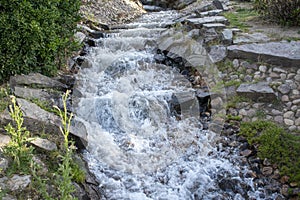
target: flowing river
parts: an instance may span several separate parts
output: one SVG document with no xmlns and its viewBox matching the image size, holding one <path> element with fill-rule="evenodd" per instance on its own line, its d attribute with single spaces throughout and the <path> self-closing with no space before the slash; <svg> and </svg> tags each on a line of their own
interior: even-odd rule
<svg viewBox="0 0 300 200">
<path fill-rule="evenodd" d="M 179 100 L 182 94 L 193 94 L 195 90 L 189 80 L 176 68 L 156 63 L 157 51 L 157 41 L 169 25 L 174 24 L 174 20 L 180 15 L 172 10 L 145 15 L 136 21 L 114 30 L 103 38 L 97 40 L 97 47 L 93 47 L 85 57 L 90 61 L 91 66 L 81 69 L 77 77 L 76 91 L 82 95 L 77 96 L 75 110 L 76 118 L 86 126 L 88 134 L 88 145 L 85 157 L 91 170 L 99 180 L 104 199 L 117 200 L 147 200 L 152 199 L 167 200 L 218 199 L 273 199 L 272 195 L 266 194 L 265 190 L 254 185 L 252 179 L 245 176 L 248 168 L 239 164 L 240 157 L 233 154 L 229 155 L 221 150 L 222 146 L 215 143 L 220 138 L 220 134 L 203 128 L 203 124 L 199 120 L 199 105 L 196 98 L 191 95 L 187 112 L 182 111 L 180 118 L 174 111 L 172 104 L 175 95 Z"/>
</svg>

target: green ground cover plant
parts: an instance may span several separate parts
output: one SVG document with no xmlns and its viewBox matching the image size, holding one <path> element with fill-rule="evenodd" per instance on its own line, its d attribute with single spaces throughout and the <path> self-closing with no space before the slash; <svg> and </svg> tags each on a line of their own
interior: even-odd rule
<svg viewBox="0 0 300 200">
<path fill-rule="evenodd" d="M 278 165 L 281 174 L 289 176 L 291 182 L 296 182 L 300 185 L 300 135 L 296 133 L 292 134 L 285 131 L 285 129 L 272 122 L 268 121 L 259 120 L 254 122 L 242 122 L 241 125 L 239 134 L 244 136 L 248 140 L 249 144 L 253 144 L 258 145 L 258 156 L 262 159 L 266 158 L 274 164 Z"/>
</svg>

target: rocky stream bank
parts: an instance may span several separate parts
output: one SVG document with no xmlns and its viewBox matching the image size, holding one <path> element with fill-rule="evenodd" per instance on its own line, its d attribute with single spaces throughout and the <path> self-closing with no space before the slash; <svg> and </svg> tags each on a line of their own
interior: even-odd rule
<svg viewBox="0 0 300 200">
<path fill-rule="evenodd" d="M 226 115 L 232 117 L 221 116 L 224 128 L 222 132 L 217 146 L 220 152 L 229 159 L 231 155 L 236 154 L 240 156 L 237 165 L 249 167 L 249 171 L 241 176 L 253 179 L 254 186 L 265 188 L 265 191 L 259 194 L 259 199 L 298 199 L 300 191 L 298 183 L 288 181 L 290 177 L 281 175 L 276 163 L 271 163 L 267 160 L 262 160 L 257 157 L 257 149 L 249 144 L 244 137 L 238 135 L 241 122 L 253 122 L 261 119 L 271 121 L 281 125 L 291 134 L 299 134 L 300 128 L 300 50 L 299 33 L 294 33 L 295 41 L 285 40 L 283 36 L 277 37 L 276 32 L 272 34 L 256 29 L 252 29 L 248 32 L 244 32 L 235 27 L 231 27 L 228 19 L 222 15 L 226 12 L 234 12 L 240 6 L 245 6 L 245 4 L 232 1 L 220 1 L 188 2 L 189 6 L 183 5 L 181 1 L 171 3 L 173 8 L 185 8 L 180 11 L 179 17 L 170 24 L 165 24 L 163 28 L 171 28 L 188 35 L 195 41 L 202 44 L 206 49 L 212 62 L 218 71 L 218 75 L 223 81 L 226 97 L 213 97 L 218 88 L 217 84 L 208 88 L 208 80 L 202 79 L 202 74 L 187 67 L 177 55 L 172 55 L 173 39 L 157 46 L 163 51 L 158 51 L 156 58 L 157 63 L 167 63 L 173 66 L 183 66 L 181 73 L 187 76 L 200 100 L 206 100 L 202 105 L 201 116 L 209 129 L 210 117 L 215 114 L 211 109 L 223 105 L 226 109 Z M 87 19 L 86 24 L 79 25 L 83 30 L 76 34 L 84 44 L 84 49 L 70 63 L 70 73 L 64 73 L 54 78 L 45 77 L 39 74 L 22 75 L 11 78 L 9 86 L 15 96 L 24 113 L 25 125 L 38 138 L 31 142 L 37 150 L 36 158 L 43 166 L 59 148 L 62 138 L 59 131 L 60 121 L 58 116 L 37 105 L 36 98 L 40 102 L 47 102 L 47 109 L 54 105 L 62 108 L 61 95 L 68 89 L 72 90 L 76 80 L 76 73 L 80 73 L 80 69 L 91 67 L 91 63 L 85 57 L 91 47 L 98 46 L 97 40 L 107 36 L 116 29 L 126 28 L 125 23 L 132 20 L 144 12 L 139 1 L 124 1 L 120 4 L 111 2 L 108 7 L 102 5 L 106 3 L 102 1 L 82 9 Z M 73 182 L 77 191 L 73 194 L 79 199 L 105 199 L 97 181 L 81 157 L 81 152 L 87 144 L 86 128 L 75 116 L 71 129 L 72 138 L 76 141 L 78 152 L 75 157 L 80 166 L 85 172 L 85 181 L 78 183 Z M 6 176 L 5 172 L 9 167 L 9 160 L 1 154 L 0 167 L 0 188 L 8 193 L 1 199 L 35 199 L 31 176 L 19 174 Z M 219 188 L 236 194 L 240 194 L 241 198 L 247 196 L 238 187 L 248 190 L 246 185 L 237 187 L 238 183 L 224 176 L 220 177 Z M 144 2 L 144 4 L 150 4 L 149 10 L 164 10 L 168 4 L 158 4 L 154 1 Z M 3 129 L 0 138 L 0 148 L 4 147 L 10 139 Z M 1 116 L 1 124 L 6 126 L 11 120 L 7 109 Z M 72 113 L 72 97 L 68 102 L 68 109 Z M 78 91 L 74 90 L 72 95 L 77 96 Z M 94 12 L 100 8 L 108 10 Z M 128 16 L 135 9 L 136 13 Z M 102 12 L 109 13 L 102 17 Z M 230 197 L 224 196 L 220 199 L 226 199 Z M 91 12 L 93 16 L 86 16 Z"/>
</svg>

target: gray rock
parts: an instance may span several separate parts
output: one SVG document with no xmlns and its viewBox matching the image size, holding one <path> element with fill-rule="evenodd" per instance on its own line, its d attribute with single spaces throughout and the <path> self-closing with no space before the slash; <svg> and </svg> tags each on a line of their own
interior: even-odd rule
<svg viewBox="0 0 300 200">
<path fill-rule="evenodd" d="M 292 103 L 295 105 L 296 105 L 300 104 L 300 99 L 296 99 L 295 101 L 294 99 Z"/>
<path fill-rule="evenodd" d="M 274 67 L 273 70 L 273 72 L 282 73 L 287 73 L 287 71 L 282 69 L 278 67 Z"/>
<path fill-rule="evenodd" d="M 229 21 L 223 16 L 211 16 L 207 17 L 199 18 L 186 19 L 186 22 L 191 25 L 195 27 L 200 28 L 204 25 L 202 24 L 215 23 L 225 23 L 225 24 Z"/>
<path fill-rule="evenodd" d="M 298 67 L 300 60 L 300 41 L 294 41 L 290 42 L 273 42 L 258 44 L 233 45 L 228 47 L 228 58 L 237 58 L 250 59 L 256 61 L 262 61 L 271 64 L 286 66 L 293 67 Z"/>
<path fill-rule="evenodd" d="M 264 73 L 267 71 L 267 67 L 265 65 L 261 65 L 260 67 L 259 65 L 259 70 Z"/>
<path fill-rule="evenodd" d="M 271 167 L 263 167 L 262 172 L 263 175 L 268 176 L 272 174 L 273 172 L 273 168 Z"/>
<path fill-rule="evenodd" d="M 296 112 L 295 116 L 296 118 L 300 118 L 300 110 L 299 108 Z"/>
<path fill-rule="evenodd" d="M 217 45 L 216 46 L 212 46 L 211 45 L 210 50 L 209 54 L 208 54 L 212 62 L 215 63 L 222 61 L 225 59 L 227 54 L 226 47 Z"/>
<path fill-rule="evenodd" d="M 290 92 L 291 88 L 289 84 L 283 84 L 279 86 L 278 89 L 282 94 L 288 94 Z"/>
<path fill-rule="evenodd" d="M 247 157 L 251 155 L 252 153 L 252 151 L 248 149 L 245 150 L 240 152 L 241 155 Z"/>
<path fill-rule="evenodd" d="M 85 40 L 86 36 L 84 33 L 80 32 L 76 32 L 74 36 L 75 40 L 79 43 L 81 44 L 84 40 Z"/>
<path fill-rule="evenodd" d="M 298 74 L 294 77 L 295 81 L 300 82 L 300 75 Z"/>
<path fill-rule="evenodd" d="M 11 140 L 10 136 L 6 135 L 4 135 L 0 133 L 0 148 L 1 148 L 7 145 Z"/>
<path fill-rule="evenodd" d="M 298 126 L 300 126 L 300 118 L 297 118 L 295 121 L 295 125 Z"/>
<path fill-rule="evenodd" d="M 213 28 L 218 29 L 216 30 L 222 29 L 226 27 L 227 26 L 221 23 L 206 23 L 208 24 L 203 24 L 203 27 L 208 29 Z"/>
<path fill-rule="evenodd" d="M 282 122 L 283 124 L 283 117 L 281 116 L 275 116 L 274 121 L 281 124 Z"/>
<path fill-rule="evenodd" d="M 285 113 L 284 114 L 284 118 L 293 119 L 294 117 L 294 112 L 293 111 L 289 111 Z"/>
<path fill-rule="evenodd" d="M 233 66 L 236 70 L 240 65 L 239 64 L 239 60 L 238 59 L 234 59 L 232 63 L 233 63 Z"/>
<path fill-rule="evenodd" d="M 260 83 L 250 84 L 241 84 L 237 90 L 237 94 L 251 99 L 255 101 L 269 102 L 274 100 L 277 99 L 277 95 L 275 93 L 272 88 L 269 87 L 268 83 L 264 82 L 258 82 Z"/>
<path fill-rule="evenodd" d="M 35 138 L 35 139 L 31 141 L 31 145 L 32 144 L 38 147 L 47 151 L 52 151 L 57 150 L 57 148 L 56 144 L 46 139 L 39 138 Z"/>
<path fill-rule="evenodd" d="M 289 96 L 288 95 L 284 95 L 281 97 L 281 101 L 285 102 L 289 102 Z"/>
<path fill-rule="evenodd" d="M 29 175 L 19 176 L 21 175 L 14 175 L 13 177 L 9 179 L 7 183 L 8 187 L 9 190 L 14 191 L 18 190 L 21 191 L 25 189 L 31 182 L 31 176 Z"/>
<path fill-rule="evenodd" d="M 271 111 L 273 115 L 282 115 L 284 113 L 280 111 L 275 109 L 271 109 L 273 110 Z"/>
<path fill-rule="evenodd" d="M 58 81 L 45 76 L 38 73 L 31 73 L 28 75 L 20 75 L 12 76 L 10 79 L 10 87 L 14 90 L 16 86 L 33 86 L 36 88 L 51 88 L 61 90 L 65 90 L 69 88 L 64 84 Z"/>
<path fill-rule="evenodd" d="M 251 34 L 247 33 L 238 33 L 233 41 L 233 44 L 237 44 L 250 43 L 267 42 L 270 41 L 270 38 L 264 34 L 262 33 L 255 33 Z"/>
<path fill-rule="evenodd" d="M 231 45 L 233 40 L 233 33 L 231 29 L 224 29 L 222 32 L 222 37 L 223 43 L 227 45 Z"/>
<path fill-rule="evenodd" d="M 294 121 L 290 119 L 284 119 L 284 123 L 289 126 L 290 126 L 294 125 Z"/>
<path fill-rule="evenodd" d="M 218 9 L 224 10 L 223 3 L 222 5 L 221 1 L 217 0 L 213 0 L 213 5 Z"/>
<path fill-rule="evenodd" d="M 0 157 L 0 169 L 5 171 L 8 167 L 9 162 L 7 162 L 9 161 L 5 158 Z"/>
<path fill-rule="evenodd" d="M 17 198 L 11 195 L 7 194 L 3 197 L 2 196 L 2 200 L 17 200 Z"/>
</svg>

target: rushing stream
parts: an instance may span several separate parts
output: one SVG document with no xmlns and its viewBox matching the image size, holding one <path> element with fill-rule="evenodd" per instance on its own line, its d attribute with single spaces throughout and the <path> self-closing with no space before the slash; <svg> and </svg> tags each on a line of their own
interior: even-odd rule
<svg viewBox="0 0 300 200">
<path fill-rule="evenodd" d="M 98 46 L 90 49 L 89 54 L 85 57 L 92 63 L 92 67 L 81 69 L 78 75 L 76 90 L 82 94 L 77 100 L 75 111 L 78 120 L 85 124 L 88 134 L 88 147 L 85 157 L 92 172 L 96 175 L 103 193 L 103 199 L 118 200 L 124 199 L 133 200 L 156 199 L 164 200 L 215 199 L 267 199 L 263 190 L 254 186 L 251 178 L 244 178 L 248 166 L 242 167 L 238 163 L 239 155 L 226 155 L 217 149 L 222 148 L 216 145 L 218 134 L 208 130 L 203 130 L 197 114 L 190 112 L 180 119 L 173 112 L 171 104 L 175 94 L 180 100 L 180 95 L 194 92 L 191 84 L 177 69 L 155 62 L 155 42 L 165 29 L 166 25 L 173 24 L 178 14 L 172 11 L 164 12 L 147 14 L 135 22 L 115 30 L 104 38 L 97 40 Z M 199 111 L 199 106 L 195 97 L 195 101 L 191 103 L 189 109 Z"/>
</svg>

